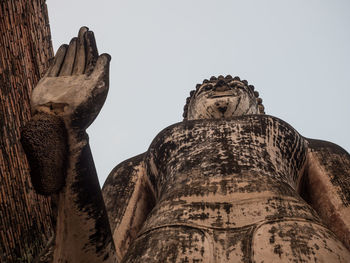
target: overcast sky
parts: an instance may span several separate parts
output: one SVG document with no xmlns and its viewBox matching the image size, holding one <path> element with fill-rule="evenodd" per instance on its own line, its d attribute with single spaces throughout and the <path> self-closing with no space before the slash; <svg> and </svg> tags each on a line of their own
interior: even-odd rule
<svg viewBox="0 0 350 263">
<path fill-rule="evenodd" d="M 218 0 L 214 1 L 200 0 L 126 0 L 122 1 L 90 0 L 59 1 L 47 0 L 54 51 L 77 34 L 79 28 L 84 25 L 94 31 L 100 53 L 108 53 L 112 56 L 110 76 L 110 91 L 106 102 L 99 116 L 88 130 L 90 142 L 101 185 L 115 165 L 128 158 L 146 151 L 152 140 L 162 129 L 181 120 L 185 99 L 196 84 L 213 75 L 237 75 L 253 84 L 260 94 L 267 114 L 281 118 L 290 124 L 303 136 L 331 141 L 350 151 L 350 105 L 350 1 L 346 0 L 258 0 L 254 1 Z"/>
</svg>

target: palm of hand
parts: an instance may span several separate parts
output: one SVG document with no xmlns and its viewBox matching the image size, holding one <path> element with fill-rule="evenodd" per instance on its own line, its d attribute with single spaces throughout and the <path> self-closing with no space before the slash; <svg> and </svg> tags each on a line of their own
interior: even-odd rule
<svg viewBox="0 0 350 263">
<path fill-rule="evenodd" d="M 98 55 L 93 33 L 84 27 L 79 30 L 78 38 L 73 38 L 68 46 L 63 44 L 57 52 L 53 63 L 33 91 L 31 98 L 31 104 L 33 112 L 45 112 L 57 115 L 63 118 L 68 124 L 80 129 L 85 129 L 91 124 L 98 114 L 102 107 L 107 95 L 109 81 L 108 77 L 110 56 L 106 54 Z"/>
</svg>

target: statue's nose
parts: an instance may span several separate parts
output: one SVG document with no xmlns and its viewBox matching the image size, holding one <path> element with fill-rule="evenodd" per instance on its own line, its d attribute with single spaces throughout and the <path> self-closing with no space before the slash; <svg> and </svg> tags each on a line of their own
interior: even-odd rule
<svg viewBox="0 0 350 263">
<path fill-rule="evenodd" d="M 225 91 L 230 89 L 229 87 L 224 80 L 219 80 L 214 86 L 214 91 Z"/>
</svg>

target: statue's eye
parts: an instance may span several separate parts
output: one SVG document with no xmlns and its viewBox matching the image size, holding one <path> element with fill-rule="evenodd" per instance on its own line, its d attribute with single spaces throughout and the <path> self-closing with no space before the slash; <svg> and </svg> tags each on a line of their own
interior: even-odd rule
<svg viewBox="0 0 350 263">
<path fill-rule="evenodd" d="M 232 81 L 229 83 L 229 87 L 232 88 L 240 89 L 245 90 L 245 86 L 241 83 L 237 81 Z"/>
</svg>

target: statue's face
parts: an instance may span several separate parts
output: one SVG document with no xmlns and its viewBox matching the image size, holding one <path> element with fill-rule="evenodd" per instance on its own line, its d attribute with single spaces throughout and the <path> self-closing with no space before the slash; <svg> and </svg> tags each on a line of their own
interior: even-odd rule
<svg viewBox="0 0 350 263">
<path fill-rule="evenodd" d="M 240 81 L 236 80 L 231 80 L 227 81 L 223 80 L 218 80 L 216 81 L 212 81 L 201 85 L 197 90 L 191 100 L 188 109 L 188 113 L 187 120 L 202 119 L 216 119 L 229 118 L 235 116 L 240 116 L 250 114 L 258 114 L 258 107 L 256 99 L 252 91 Z"/>
</svg>

